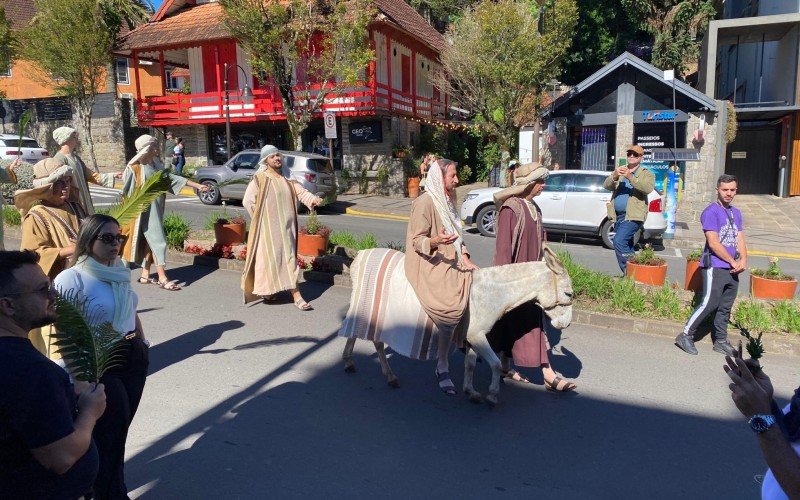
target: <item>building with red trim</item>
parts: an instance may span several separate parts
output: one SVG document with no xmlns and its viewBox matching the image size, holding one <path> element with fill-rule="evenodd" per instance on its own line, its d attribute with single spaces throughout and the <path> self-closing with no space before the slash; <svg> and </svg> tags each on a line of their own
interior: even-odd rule
<svg viewBox="0 0 800 500">
<path fill-rule="evenodd" d="M 289 148 L 288 131 L 279 93 L 275 86 L 263 85 L 253 76 L 246 53 L 225 28 L 223 8 L 216 1 L 190 0 L 166 0 L 150 22 L 126 34 L 120 41 L 119 52 L 130 57 L 134 74 L 142 71 L 140 60 L 157 61 L 159 67 L 174 67 L 188 77 L 187 93 L 169 93 L 166 76 L 162 72 L 160 92 L 147 92 L 141 88 L 135 89 L 139 125 L 171 130 L 184 138 L 188 163 L 223 159 L 225 138 L 224 66 L 229 65 L 230 115 L 234 150 L 270 143 L 282 148 Z M 336 112 L 338 135 L 335 154 L 350 169 L 377 168 L 376 156 L 389 158 L 393 146 L 413 144 L 419 139 L 420 120 L 448 120 L 448 98 L 432 85 L 432 77 L 440 70 L 439 55 L 445 45 L 443 37 L 403 0 L 374 0 L 378 14 L 369 27 L 369 38 L 377 56 L 365 70 L 365 80 L 323 105 L 325 110 Z M 307 128 L 303 142 L 310 147 L 321 147 L 324 127 L 321 113 Z M 253 90 L 254 98 L 247 103 L 239 95 L 245 83 Z"/>
</svg>

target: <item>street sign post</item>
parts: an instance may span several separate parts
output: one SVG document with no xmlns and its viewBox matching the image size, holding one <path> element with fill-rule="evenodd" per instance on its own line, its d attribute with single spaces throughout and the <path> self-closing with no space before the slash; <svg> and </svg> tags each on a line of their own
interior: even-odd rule
<svg viewBox="0 0 800 500">
<path fill-rule="evenodd" d="M 328 140 L 329 152 L 329 156 L 332 166 L 334 157 L 333 150 L 333 139 L 337 139 L 336 121 L 335 112 L 324 112 L 324 124 L 325 136 Z"/>
</svg>

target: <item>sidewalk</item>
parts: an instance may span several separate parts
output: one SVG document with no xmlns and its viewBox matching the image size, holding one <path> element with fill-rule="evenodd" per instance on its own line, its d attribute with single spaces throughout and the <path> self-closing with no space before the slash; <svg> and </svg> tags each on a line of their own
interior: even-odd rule
<svg viewBox="0 0 800 500">
<path fill-rule="evenodd" d="M 785 198 L 763 195 L 740 195 L 736 197 L 735 204 L 743 213 L 746 238 L 749 253 L 753 255 L 766 255 L 787 258 L 800 259 L 800 197 Z M 377 195 L 355 194 L 353 195 L 339 195 L 337 201 L 330 208 L 341 213 L 397 220 L 407 220 L 413 200 L 406 198 L 393 198 Z M 682 230 L 678 238 L 671 240 L 664 240 L 664 245 L 671 248 L 691 249 L 701 247 L 705 240 L 698 222 L 690 225 L 689 230 Z M 458 199 L 462 200 L 469 190 L 486 187 L 484 182 L 457 187 Z"/>
</svg>

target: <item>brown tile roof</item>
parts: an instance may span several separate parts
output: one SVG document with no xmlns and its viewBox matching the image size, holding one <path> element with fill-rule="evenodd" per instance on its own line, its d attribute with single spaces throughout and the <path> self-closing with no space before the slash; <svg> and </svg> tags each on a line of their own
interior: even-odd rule
<svg viewBox="0 0 800 500">
<path fill-rule="evenodd" d="M 7 0 L 0 3 L 5 9 L 6 18 L 11 22 L 12 29 L 16 30 L 21 29 L 27 26 L 35 14 L 34 0 Z"/>
<path fill-rule="evenodd" d="M 119 50 L 149 49 L 167 46 L 185 45 L 194 42 L 230 38 L 231 36 L 224 24 L 224 15 L 222 7 L 216 2 L 212 2 L 184 8 L 160 21 L 152 22 L 138 28 L 120 38 Z M 445 48 L 444 38 L 411 7 L 403 0 L 374 0 L 377 7 L 390 21 L 440 52 Z"/>
<path fill-rule="evenodd" d="M 445 42 L 444 37 L 429 24 L 407 3 L 403 0 L 374 0 L 378 9 L 392 21 L 405 31 L 413 35 L 432 47 L 440 54 L 445 48 Z"/>
<path fill-rule="evenodd" d="M 118 46 L 119 50 L 131 50 L 184 45 L 194 42 L 231 38 L 230 34 L 224 24 L 224 15 L 222 7 L 218 3 L 214 2 L 185 8 L 172 15 L 157 22 L 151 22 L 137 28 L 121 38 Z"/>
</svg>

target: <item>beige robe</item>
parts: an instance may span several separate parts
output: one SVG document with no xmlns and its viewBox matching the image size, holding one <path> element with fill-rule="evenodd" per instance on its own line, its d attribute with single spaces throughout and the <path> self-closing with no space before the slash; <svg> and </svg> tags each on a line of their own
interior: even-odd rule
<svg viewBox="0 0 800 500">
<path fill-rule="evenodd" d="M 435 250 L 431 250 L 430 238 L 439 234 L 444 227 L 436 211 L 432 198 L 426 193 L 416 199 L 413 203 L 407 232 L 406 245 L 405 274 L 426 312 L 435 323 L 440 330 L 452 333 L 467 309 L 470 288 L 472 280 L 472 273 L 463 269 L 457 255 L 455 247 L 451 244 L 439 246 Z M 462 245 L 462 254 L 469 255 L 466 247 Z"/>
<path fill-rule="evenodd" d="M 73 176 L 72 191 L 70 199 L 80 203 L 87 215 L 94 215 L 94 209 L 88 185 L 89 182 L 106 187 L 113 187 L 114 183 L 114 178 L 113 174 L 100 174 L 88 168 L 77 154 L 65 155 L 59 151 L 52 157 L 73 168 Z M 34 187 L 38 187 L 39 183 L 35 180 L 33 183 Z"/>
<path fill-rule="evenodd" d="M 21 250 L 32 250 L 40 255 L 39 265 L 52 281 L 61 271 L 69 267 L 69 259 L 59 256 L 60 249 L 73 245 L 79 231 L 79 222 L 85 215 L 77 203 L 68 203 L 60 207 L 53 207 L 41 205 L 34 206 L 25 216 L 22 221 Z M 40 329 L 30 330 L 29 339 L 35 348 L 51 359 L 60 359 L 50 342 L 51 327 L 47 326 Z"/>
<path fill-rule="evenodd" d="M 257 300 L 261 297 L 296 288 L 299 275 L 297 260 L 297 222 L 296 199 L 310 208 L 314 201 L 322 201 L 296 182 L 290 182 L 274 170 L 267 168 L 256 173 L 247 188 L 242 203 L 252 218 L 247 245 L 247 255 L 241 283 L 245 303 Z"/>
</svg>

